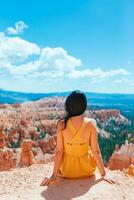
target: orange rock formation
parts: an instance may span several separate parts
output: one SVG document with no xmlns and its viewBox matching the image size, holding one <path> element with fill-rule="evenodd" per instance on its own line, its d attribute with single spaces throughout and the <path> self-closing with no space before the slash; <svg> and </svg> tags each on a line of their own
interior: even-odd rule
<svg viewBox="0 0 134 200">
<path fill-rule="evenodd" d="M 5 135 L 1 132 L 4 130 L 0 129 L 0 171 L 3 171 L 11 169 L 11 168 L 15 168 L 16 166 L 16 161 L 14 157 L 13 150 L 11 149 L 7 149 L 9 148 L 5 147 Z"/>
<path fill-rule="evenodd" d="M 126 145 L 122 145 L 120 149 L 116 148 L 118 147 L 116 146 L 115 150 L 110 159 L 109 166 L 108 164 L 109 169 L 113 170 L 117 169 L 124 170 L 122 169 L 127 169 L 132 163 L 133 165 L 134 159 L 134 144 L 124 144 Z"/>
<path fill-rule="evenodd" d="M 34 163 L 35 163 L 33 154 L 32 149 L 32 141 L 28 139 L 24 139 L 21 145 L 21 152 L 20 165 L 23 166 L 29 166 L 33 164 Z"/>
<path fill-rule="evenodd" d="M 134 165 L 130 165 L 127 171 L 129 175 L 130 175 L 134 176 Z"/>
</svg>

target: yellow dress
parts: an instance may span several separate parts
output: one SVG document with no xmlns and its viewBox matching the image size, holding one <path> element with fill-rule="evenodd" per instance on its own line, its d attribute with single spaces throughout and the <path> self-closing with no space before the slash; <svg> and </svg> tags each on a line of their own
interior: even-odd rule
<svg viewBox="0 0 134 200">
<path fill-rule="evenodd" d="M 77 178 L 88 177 L 94 174 L 94 173 L 96 169 L 96 164 L 91 151 L 90 146 L 90 141 L 86 141 L 82 139 L 81 135 L 87 125 L 87 122 L 84 122 L 79 130 L 80 131 L 76 131 L 73 125 L 70 120 L 68 120 L 67 127 L 71 132 L 73 134 L 73 138 L 72 139 L 68 141 L 63 138 L 64 142 L 64 152 L 63 157 L 59 170 L 59 176 L 67 178 Z"/>
</svg>

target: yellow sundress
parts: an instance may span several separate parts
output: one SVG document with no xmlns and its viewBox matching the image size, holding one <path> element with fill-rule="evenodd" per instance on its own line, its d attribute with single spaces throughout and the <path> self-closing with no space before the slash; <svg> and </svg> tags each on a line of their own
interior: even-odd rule
<svg viewBox="0 0 134 200">
<path fill-rule="evenodd" d="M 81 136 L 81 135 L 88 123 L 84 121 L 81 126 L 79 130 L 80 131 L 76 131 L 73 125 L 69 119 L 67 123 L 67 128 L 72 132 L 73 136 L 73 137 L 71 140 L 67 141 L 64 139 L 64 135 L 63 137 L 64 143 L 64 152 L 63 157 L 59 170 L 59 176 L 67 178 L 77 178 L 88 177 L 94 174 L 94 173 L 96 169 L 96 164 L 91 151 L 90 145 L 90 141 L 84 141 Z"/>
</svg>

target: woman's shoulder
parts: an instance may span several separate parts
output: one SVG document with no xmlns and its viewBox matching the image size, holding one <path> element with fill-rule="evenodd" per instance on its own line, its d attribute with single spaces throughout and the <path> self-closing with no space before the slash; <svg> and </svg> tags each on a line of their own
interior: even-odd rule
<svg viewBox="0 0 134 200">
<path fill-rule="evenodd" d="M 96 124 L 96 120 L 94 118 L 84 117 L 84 121 L 89 124 Z"/>
<path fill-rule="evenodd" d="M 57 129 L 58 131 L 62 131 L 64 129 L 64 125 L 65 125 L 64 119 L 61 119 L 57 121 Z"/>
<path fill-rule="evenodd" d="M 91 129 L 91 127 L 97 129 L 97 124 L 95 119 L 93 118 L 86 117 L 84 118 L 85 124 L 86 122 L 89 126 Z"/>
</svg>

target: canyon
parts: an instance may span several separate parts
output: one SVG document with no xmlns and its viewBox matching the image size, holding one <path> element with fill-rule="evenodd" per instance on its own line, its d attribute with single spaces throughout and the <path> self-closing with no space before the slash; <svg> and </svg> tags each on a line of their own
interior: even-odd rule
<svg viewBox="0 0 134 200">
<path fill-rule="evenodd" d="M 43 177 L 52 175 L 54 155 L 56 144 L 56 125 L 58 120 L 64 117 L 64 105 L 65 97 L 49 97 L 33 102 L 9 104 L 1 104 L 0 107 L 0 178 L 1 182 L 0 189 L 0 199 L 5 200 L 38 200 L 49 200 L 49 199 L 53 200 L 90 199 L 96 199 L 101 200 L 102 198 L 106 200 L 108 196 L 110 200 L 121 200 L 122 199 L 133 200 L 134 177 L 134 144 L 128 141 L 120 146 L 116 144 L 115 149 L 110 157 L 109 161 L 105 165 L 107 172 L 113 176 L 116 183 L 115 185 L 111 185 L 101 179 L 97 169 L 95 176 L 88 179 L 78 180 L 74 181 L 70 180 L 59 179 L 58 183 L 51 185 L 48 187 L 40 187 L 40 183 Z M 129 141 L 133 136 L 128 132 L 126 132 L 127 128 L 131 127 L 131 121 L 122 115 L 120 111 L 115 109 L 106 109 L 94 110 L 87 109 L 84 116 L 96 119 L 99 136 L 104 143 L 103 147 L 106 146 L 105 141 L 110 141 L 111 135 L 114 139 L 116 132 L 122 134 L 122 137 L 127 134 Z"/>
<path fill-rule="evenodd" d="M 56 97 L 54 98 L 46 98 L 33 102 L 9 104 L 4 104 L 0 106 L 0 143 L 1 159 L 0 170 L 8 170 L 8 169 L 20 166 L 29 166 L 34 163 L 45 163 L 47 159 L 45 161 L 45 157 L 48 153 L 52 159 L 54 152 L 56 144 L 56 125 L 58 120 L 64 117 L 65 113 L 64 112 L 64 105 L 65 97 Z M 109 109 L 105 110 L 90 110 L 86 109 L 85 116 L 96 119 L 97 124 L 101 123 L 101 127 L 98 127 L 99 134 L 101 137 L 108 138 L 110 137 L 110 133 L 105 130 L 105 126 L 110 123 L 113 119 L 117 126 L 124 124 L 129 125 L 131 122 L 125 117 L 121 114 L 119 110 L 113 110 Z M 4 167 L 2 163 L 6 163 Z M 114 126 L 113 129 L 118 127 Z M 5 156 L 6 153 L 9 156 Z"/>
</svg>

